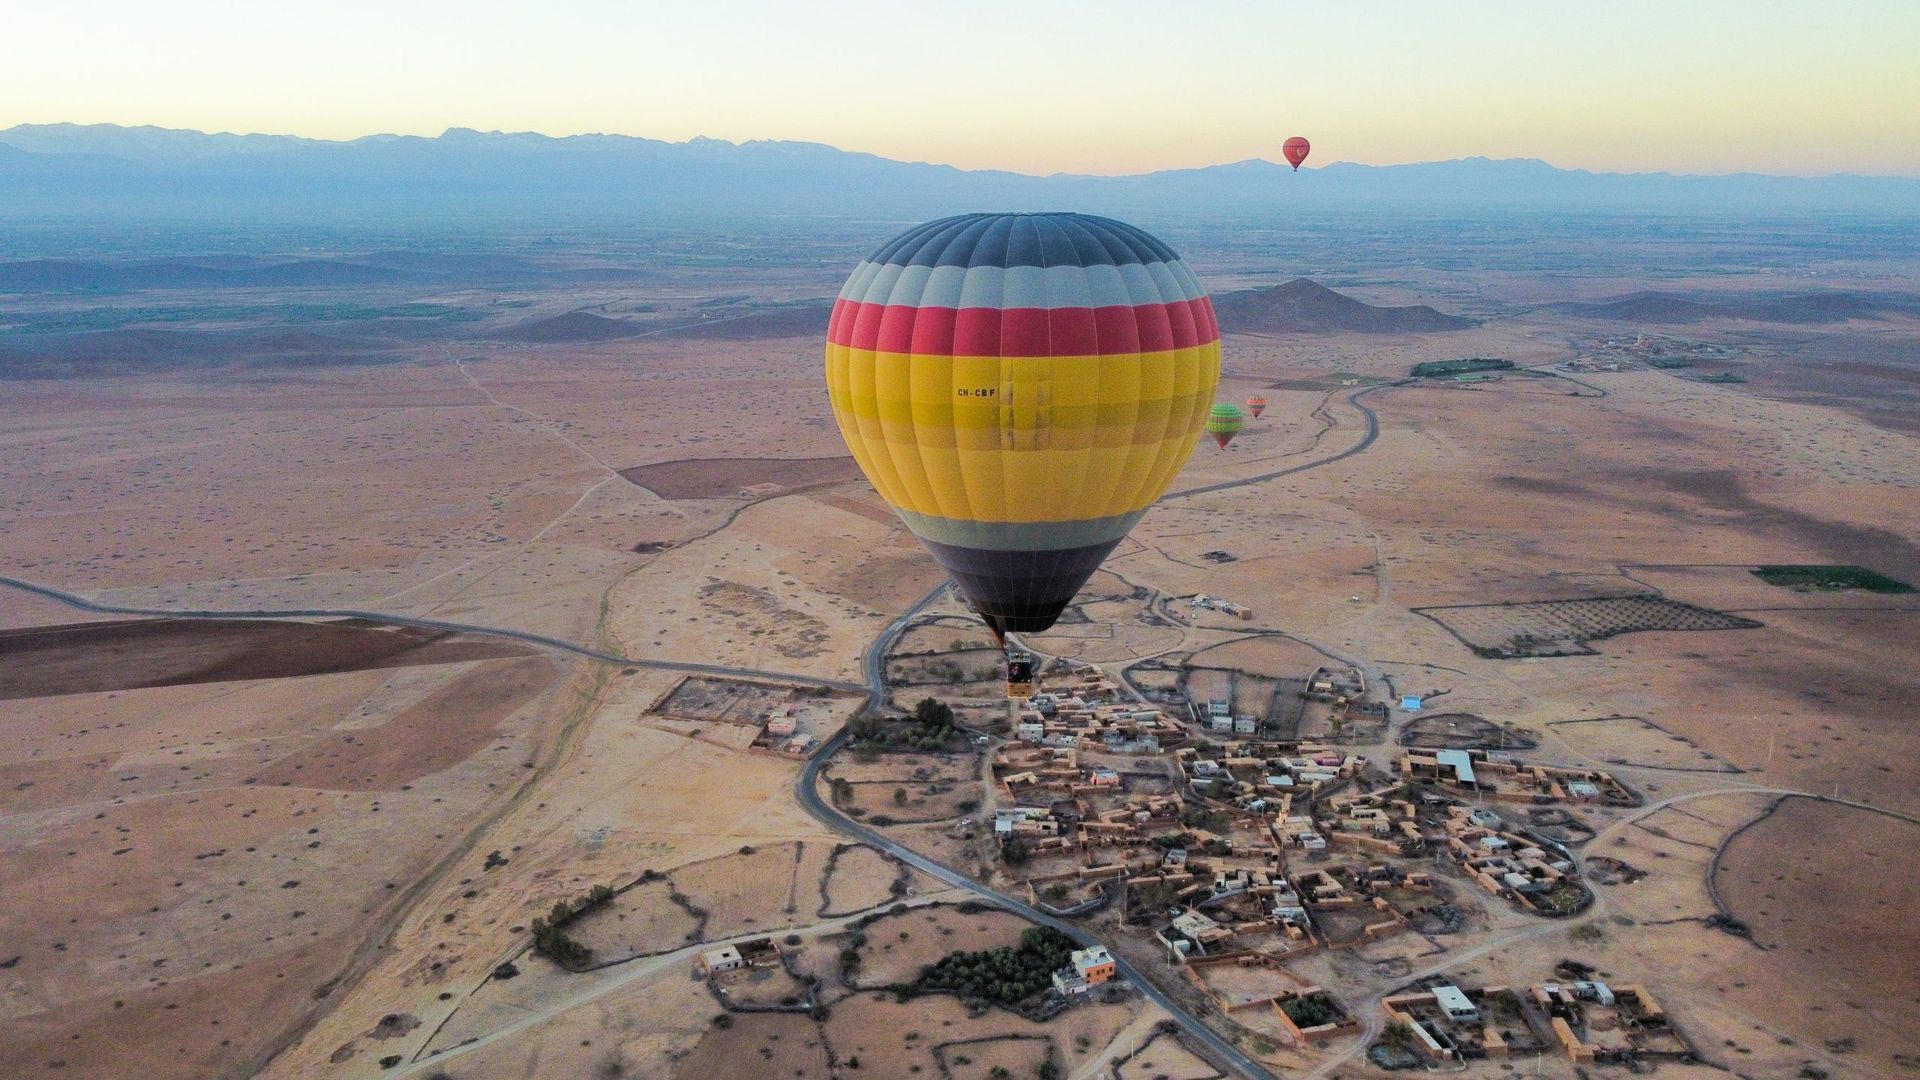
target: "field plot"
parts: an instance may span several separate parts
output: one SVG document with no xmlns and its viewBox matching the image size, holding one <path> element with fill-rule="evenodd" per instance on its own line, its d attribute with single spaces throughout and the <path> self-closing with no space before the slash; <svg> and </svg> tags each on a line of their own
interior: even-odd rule
<svg viewBox="0 0 1920 1080">
<path fill-rule="evenodd" d="M 712 985 L 723 997 L 730 1009 L 751 1010 L 793 1009 L 803 1007 L 808 1000 L 809 989 L 805 982 L 780 965 L 750 967 L 719 973 L 712 978 Z"/>
<path fill-rule="evenodd" d="M 1020 1077 L 1038 1075 L 1045 1063 L 1054 1058 L 1054 1044 L 1049 1036 L 1037 1034 L 992 1036 L 935 1045 L 934 1051 L 943 1075 L 956 1080 L 998 1080 L 1003 1077 Z"/>
<path fill-rule="evenodd" d="M 834 762 L 829 766 L 828 782 L 846 781 L 836 786 L 838 803 L 845 810 L 859 810 L 870 822 L 877 816 L 890 818 L 893 823 L 911 824 L 950 820 L 972 813 L 979 805 L 982 794 L 976 759 L 972 754 L 909 754 L 887 753 L 868 763 L 855 759 Z"/>
<path fill-rule="evenodd" d="M 1769 584 L 1802 592 L 1828 592 L 1858 590 L 1876 593 L 1899 594 L 1914 593 L 1914 586 L 1863 567 L 1850 565 L 1766 565 L 1755 568 L 1752 573 Z"/>
<path fill-rule="evenodd" d="M 1891 817 L 1800 797 L 1788 797 L 1730 840 L 1711 867 L 1712 880 L 1729 913 L 1751 928 L 1754 941 L 1770 951 L 1779 974 L 1819 988 L 1824 1009 L 1807 1011 L 1796 1019 L 1829 1043 L 1849 1046 L 1873 1075 L 1904 1075 L 1919 1066 L 1910 1035 L 1920 1028 L 1920 968 L 1912 960 L 1920 951 L 1920 925 L 1908 916 L 1920 903 L 1920 827 Z"/>
<path fill-rule="evenodd" d="M 1041 1025 L 997 1008 L 977 1014 L 956 998 L 945 995 L 924 996 L 902 1003 L 890 995 L 862 993 L 835 1002 L 824 1028 L 835 1053 L 844 1064 L 857 1057 L 860 1067 L 835 1074 L 848 1077 L 941 1078 L 943 1064 L 957 1077 L 995 1077 L 994 1066 L 1008 1068 L 1010 1077 L 1027 1078 L 1037 1075 L 1048 1043 L 1055 1053 L 1059 1076 L 1078 1075 L 1103 1052 L 1135 1014 L 1130 1006 L 1084 1003 Z M 1002 1058 L 1001 1053 L 1018 1053 L 1015 1058 Z M 993 1044 L 1012 1044 L 995 1050 Z"/>
<path fill-rule="evenodd" d="M 735 1080 L 743 1076 L 822 1078 L 831 1076 L 826 1047 L 819 1025 L 807 1015 L 778 1013 L 735 1014 L 730 1025 L 712 1027 L 674 1071 L 675 1080 Z"/>
<path fill-rule="evenodd" d="M 1028 923 L 1016 915 L 992 908 L 968 913 L 951 906 L 929 906 L 882 917 L 866 926 L 866 942 L 858 948 L 861 959 L 857 981 L 861 987 L 881 987 L 912 982 L 925 969 L 953 951 L 974 951 L 1016 946 Z"/>
<path fill-rule="evenodd" d="M 803 843 L 795 842 L 757 848 L 743 847 L 738 853 L 679 867 L 670 874 L 675 887 L 688 896 L 695 907 L 709 915 L 704 936 L 711 939 L 753 930 L 788 925 L 800 910 L 799 872 L 805 863 Z M 815 886 L 810 879 L 803 892 L 810 899 Z"/>
<path fill-rule="evenodd" d="M 1442 626 L 1479 656 L 1500 659 L 1540 656 L 1593 654 L 1586 642 L 1637 632 L 1747 629 L 1762 626 L 1758 622 L 1649 594 L 1509 604 L 1469 605 L 1413 609 Z"/>
<path fill-rule="evenodd" d="M 1613 764 L 1674 771 L 1739 773 L 1743 770 L 1709 752 L 1687 737 L 1667 730 L 1649 720 L 1631 715 L 1548 722 L 1554 733 L 1583 755 Z"/>
<path fill-rule="evenodd" d="M 1244 1012 L 1235 1011 L 1254 1004 L 1267 1002 L 1277 994 L 1303 988 L 1305 983 L 1281 969 L 1253 965 L 1245 966 L 1235 963 L 1216 963 L 1198 968 L 1199 978 L 1213 998 L 1243 1023 L 1248 1021 L 1251 1008 Z"/>
<path fill-rule="evenodd" d="M 532 654 L 526 645 L 453 633 L 346 620 L 326 622 L 155 619 L 72 624 L 0 631 L 0 700 L 214 682 L 286 678 L 326 673 L 451 663 Z"/>
<path fill-rule="evenodd" d="M 698 940 L 705 921 L 691 909 L 691 901 L 681 894 L 670 880 L 664 877 L 633 885 L 600 909 L 574 921 L 568 934 L 593 950 L 595 962 L 601 963 L 671 951 Z"/>
<path fill-rule="evenodd" d="M 1304 676 L 1326 662 L 1326 658 L 1308 647 L 1288 638 L 1276 635 L 1261 635 L 1239 638 L 1195 652 L 1187 661 L 1190 666 L 1237 670 L 1245 674 L 1273 679 Z"/>
<path fill-rule="evenodd" d="M 1142 1046 L 1115 1071 L 1122 1080 L 1221 1080 L 1223 1075 L 1172 1035 L 1157 1033 L 1148 1043 Z"/>
<path fill-rule="evenodd" d="M 859 695 L 745 680 L 687 676 L 647 710 L 646 715 L 663 718 L 669 726 L 699 724 L 716 725 L 708 729 L 686 728 L 683 732 L 739 750 L 750 746 L 801 753 L 831 736 L 865 699 Z"/>
<path fill-rule="evenodd" d="M 735 724 L 756 727 L 764 726 L 776 713 L 784 709 L 794 695 L 793 687 L 740 680 L 687 676 L 651 710 L 661 715 L 702 722 Z"/>
<path fill-rule="evenodd" d="M 843 844 L 833 849 L 820 885 L 820 904 L 817 914 L 823 918 L 853 913 L 879 905 L 894 896 L 894 882 L 904 883 L 905 868 L 870 846 Z"/>
<path fill-rule="evenodd" d="M 1437 713 L 1417 716 L 1403 725 L 1397 741 L 1403 746 L 1432 749 L 1461 748 L 1487 748 L 1509 750 L 1533 749 L 1537 744 L 1533 738 L 1510 723 L 1500 724 L 1471 713 Z"/>
<path fill-rule="evenodd" d="M 756 498 L 807 487 L 859 480 L 859 468 L 850 456 L 786 459 L 764 458 L 713 458 L 687 459 L 637 466 L 621 470 L 620 476 L 667 499 Z"/>
</svg>

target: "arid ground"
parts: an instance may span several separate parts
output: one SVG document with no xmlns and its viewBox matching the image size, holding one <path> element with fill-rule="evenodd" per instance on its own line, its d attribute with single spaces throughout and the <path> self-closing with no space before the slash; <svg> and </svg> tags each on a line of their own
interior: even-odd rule
<svg viewBox="0 0 1920 1080">
<path fill-rule="evenodd" d="M 748 679 L 826 738 L 866 704 L 868 650 L 944 579 L 847 461 L 820 383 L 821 307 L 844 270 L 837 253 L 788 265 L 668 266 L 653 276 L 374 298 L 344 287 L 329 302 L 432 304 L 465 316 L 421 329 L 393 315 L 311 331 L 377 343 L 373 353 L 304 340 L 277 353 L 211 317 L 141 353 L 133 320 L 65 363 L 15 361 L 0 395 L 0 725 L 0 1036 L 10 1075 L 187 1077 L 974 1076 L 1214 1075 L 1203 1051 L 1140 995 L 1082 1005 L 1051 1021 L 889 990 L 948 952 L 1013 944 L 1025 923 L 809 814 L 794 792 L 804 756 L 737 736 L 738 719 L 661 709 L 687 676 Z M 1920 322 L 1898 310 L 1804 323 L 1756 303 L 1679 326 L 1607 302 L 1651 289 L 1746 297 L 1845 289 L 1910 294 L 1911 284 L 1869 254 L 1823 266 L 1818 284 L 1753 268 L 1690 279 L 1624 257 L 1583 275 L 1491 263 L 1405 271 L 1384 248 L 1330 284 L 1374 304 L 1425 304 L 1478 321 L 1451 331 L 1227 331 L 1222 399 L 1264 394 L 1272 406 L 1223 452 L 1208 442 L 1037 652 L 1123 671 L 1158 656 L 1280 680 L 1338 660 L 1392 689 L 1526 736 L 1542 760 L 1605 765 L 1646 796 L 1642 808 L 1594 816 L 1583 853 L 1635 867 L 1572 923 L 1531 920 L 1489 904 L 1462 933 L 1320 955 L 1296 973 L 1377 1019 L 1377 996 L 1425 972 L 1493 983 L 1539 982 L 1569 956 L 1658 994 L 1699 1055 L 1658 1075 L 1920 1077 L 1920 932 L 1910 915 L 1920 874 L 1920 599 L 1913 594 L 1790 590 L 1751 573 L 1762 564 L 1856 565 L 1920 585 Z M 959 871 L 995 874 L 959 820 L 991 810 L 976 751 L 829 761 L 888 837 Z M 944 689 L 984 723 L 1008 716 L 979 633 L 941 596 L 887 669 L 911 683 L 950 653 L 962 667 Z M 1283 282 L 1299 253 L 1252 234 L 1193 237 L 1194 262 L 1216 292 Z M 1361 1037 L 1296 1050 L 1223 1026 L 1241 1048 L 1293 1076 L 1373 1076 Z M 619 894 L 569 926 L 594 959 L 573 972 L 530 950 L 533 921 L 601 884 Z M 783 965 L 711 984 L 694 974 L 703 950 L 762 937 L 781 944 Z M 1637 597 L 1733 618 L 1650 623 L 1642 600 L 1605 605 L 1610 628 L 1585 638 L 1582 601 Z M 1517 365 L 1485 381 L 1408 380 L 1414 363 L 1481 355 Z M 1253 617 L 1157 618 L 1153 608 L 1200 592 L 1250 607 Z M 1570 634 L 1580 647 L 1508 658 L 1502 642 Z M 23 311 L 132 303 L 34 294 Z M 1125 952 L 1111 911 L 1085 924 Z M 1550 1054 L 1535 1075 L 1575 1075 Z"/>
</svg>

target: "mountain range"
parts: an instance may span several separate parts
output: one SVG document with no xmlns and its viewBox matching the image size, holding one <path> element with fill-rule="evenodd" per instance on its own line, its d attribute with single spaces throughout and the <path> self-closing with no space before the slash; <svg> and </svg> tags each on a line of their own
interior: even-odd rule
<svg viewBox="0 0 1920 1080">
<path fill-rule="evenodd" d="M 1158 217 L 1278 214 L 1300 210 L 1368 212 L 1388 208 L 1450 213 L 1517 209 L 1711 213 L 1802 212 L 1920 213 L 1920 179 L 1845 175 L 1804 178 L 1746 174 L 1708 176 L 1563 170 L 1537 160 L 1473 158 L 1393 166 L 1334 163 L 1297 172 L 1264 159 L 1128 176 L 1034 175 L 895 160 L 806 142 L 694 140 L 678 143 L 619 135 L 550 136 L 452 129 L 436 137 L 377 135 L 346 141 L 108 125 L 50 124 L 0 129 L 0 216 L 51 218 L 78 215 L 240 216 L 328 212 L 395 216 L 537 212 L 564 220 L 638 218 L 667 215 L 827 214 L 841 216 L 925 215 L 983 208 L 1150 212 Z"/>
</svg>

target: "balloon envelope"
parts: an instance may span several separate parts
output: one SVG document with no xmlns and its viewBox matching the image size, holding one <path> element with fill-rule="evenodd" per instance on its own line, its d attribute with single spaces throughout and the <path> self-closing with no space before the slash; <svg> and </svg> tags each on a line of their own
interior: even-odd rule
<svg viewBox="0 0 1920 1080">
<path fill-rule="evenodd" d="M 1219 333 L 1210 301 L 1192 273 L 1168 246 L 1137 228 L 1107 218 L 1062 214 L 968 214 L 917 225 L 858 264 L 834 305 L 824 356 L 834 417 L 851 452 L 875 488 L 950 575 L 997 634 L 1046 630 L 1184 464 L 1206 419 L 1220 371 Z"/>
<path fill-rule="evenodd" d="M 1295 136 L 1287 139 L 1283 145 L 1283 155 L 1296 172 L 1309 155 L 1311 147 L 1308 140 L 1302 137 Z"/>
<path fill-rule="evenodd" d="M 1248 412 L 1255 418 L 1259 418 L 1269 403 L 1265 397 L 1256 395 L 1251 397 L 1247 401 Z"/>
<path fill-rule="evenodd" d="M 1220 448 L 1224 449 L 1244 427 L 1244 415 L 1238 406 L 1228 403 L 1217 403 L 1212 406 L 1203 430 L 1213 437 Z"/>
</svg>

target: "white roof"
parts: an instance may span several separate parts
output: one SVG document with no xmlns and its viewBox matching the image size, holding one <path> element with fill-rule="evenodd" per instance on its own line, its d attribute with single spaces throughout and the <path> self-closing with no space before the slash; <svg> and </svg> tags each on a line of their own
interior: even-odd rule
<svg viewBox="0 0 1920 1080">
<path fill-rule="evenodd" d="M 1466 1011 L 1475 1011 L 1475 1006 L 1457 986 L 1443 984 L 1432 988 L 1436 1001 L 1441 1008 L 1451 1014 Z"/>
<path fill-rule="evenodd" d="M 1465 750 L 1449 749 L 1436 751 L 1435 760 L 1439 765 L 1453 767 L 1459 781 L 1465 783 L 1474 783 L 1475 779 L 1470 755 Z"/>
</svg>

